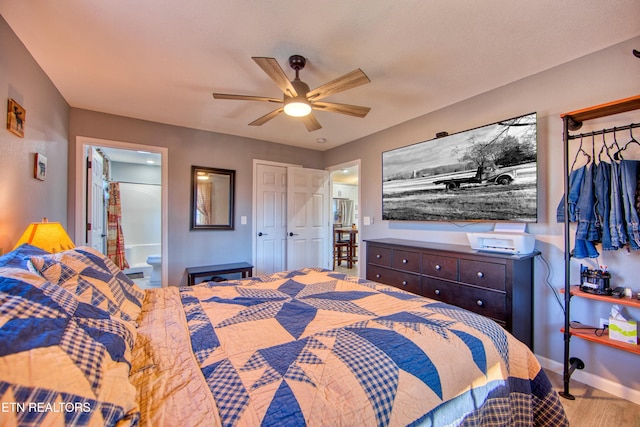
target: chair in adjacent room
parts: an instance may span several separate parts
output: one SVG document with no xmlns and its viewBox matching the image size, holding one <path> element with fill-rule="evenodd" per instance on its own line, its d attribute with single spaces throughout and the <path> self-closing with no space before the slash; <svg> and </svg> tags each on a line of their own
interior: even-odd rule
<svg viewBox="0 0 640 427">
<path fill-rule="evenodd" d="M 349 259 L 350 247 L 350 243 L 349 236 L 344 236 L 344 231 L 340 227 L 342 226 L 338 225 L 334 227 L 333 249 L 334 261 L 334 268 L 341 265 L 343 260 L 348 263 Z"/>
</svg>

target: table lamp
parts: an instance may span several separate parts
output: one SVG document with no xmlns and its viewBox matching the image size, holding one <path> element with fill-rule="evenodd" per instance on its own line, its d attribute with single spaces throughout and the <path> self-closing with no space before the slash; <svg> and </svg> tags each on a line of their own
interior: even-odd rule
<svg viewBox="0 0 640 427">
<path fill-rule="evenodd" d="M 25 231 L 15 246 L 14 249 L 25 243 L 38 247 L 51 253 L 55 253 L 76 247 L 62 226 L 59 222 L 49 222 L 47 218 L 43 218 L 42 222 L 35 222 L 30 224 Z"/>
</svg>

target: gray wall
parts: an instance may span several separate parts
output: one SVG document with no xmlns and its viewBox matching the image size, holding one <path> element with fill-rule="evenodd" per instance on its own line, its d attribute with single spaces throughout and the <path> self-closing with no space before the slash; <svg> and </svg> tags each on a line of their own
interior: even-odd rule
<svg viewBox="0 0 640 427">
<path fill-rule="evenodd" d="M 67 226 L 67 193 L 66 189 L 67 169 L 67 132 L 69 117 L 69 106 L 47 76 L 34 60 L 4 20 L 0 17 L 0 100 L 2 123 L 0 131 L 0 207 L 0 251 L 6 252 L 11 250 L 29 223 L 39 221 L 44 217 Z M 26 110 L 25 135 L 22 139 L 6 130 L 6 107 L 8 98 L 12 98 Z M 34 157 L 36 152 L 47 157 L 47 177 L 44 182 L 34 178 Z"/>
<path fill-rule="evenodd" d="M 395 222 L 381 221 L 382 168 L 381 153 L 387 150 L 434 138 L 438 131 L 457 132 L 534 111 L 538 114 L 538 207 L 539 223 L 528 225 L 528 232 L 534 234 L 537 240 L 536 246 L 543 254 L 535 261 L 535 353 L 559 363 L 563 357 L 563 337 L 559 331 L 563 324 L 563 313 L 550 288 L 564 287 L 563 226 L 556 223 L 555 211 L 563 192 L 563 153 L 561 113 L 567 112 L 640 94 L 640 60 L 632 56 L 632 49 L 640 47 L 640 38 L 636 38 L 593 54 L 469 99 L 324 153 L 324 165 L 334 165 L 361 158 L 361 186 L 360 217 L 368 216 L 374 219 L 373 225 L 361 227 L 361 239 L 389 237 L 462 244 L 467 245 L 466 232 L 492 230 L 494 223 Z M 588 371 L 636 390 L 640 389 L 640 371 L 628 368 L 638 365 L 638 356 L 578 339 L 571 339 L 571 353 L 585 361 Z M 629 286 L 636 292 L 640 291 L 640 284 L 637 280 L 640 252 L 613 251 L 604 253 L 593 265 L 607 265 L 612 272 L 617 286 Z M 572 319 L 597 325 L 600 317 L 607 317 L 612 304 L 587 302 L 573 297 Z M 586 123 L 581 132 L 640 121 L 640 111 Z M 579 260 L 573 260 L 572 278 L 578 277 Z M 632 318 L 640 319 L 640 310 L 629 311 Z M 365 245 L 359 259 L 365 259 Z M 583 372 L 577 372 L 573 377 L 578 379 Z"/>
<path fill-rule="evenodd" d="M 169 285 L 186 284 L 185 268 L 191 266 L 244 261 L 252 262 L 252 236 L 251 232 L 252 214 L 253 159 L 293 163 L 312 168 L 323 168 L 321 152 L 245 138 L 196 130 L 73 108 L 70 113 L 69 140 L 68 222 L 71 233 L 75 226 L 76 180 L 82 178 L 77 176 L 75 154 L 77 137 L 87 137 L 168 148 L 168 201 L 169 205 L 168 258 L 168 281 Z M 192 165 L 236 170 L 235 231 L 190 230 L 190 174 Z M 247 225 L 240 224 L 240 216 L 247 216 Z"/>
</svg>

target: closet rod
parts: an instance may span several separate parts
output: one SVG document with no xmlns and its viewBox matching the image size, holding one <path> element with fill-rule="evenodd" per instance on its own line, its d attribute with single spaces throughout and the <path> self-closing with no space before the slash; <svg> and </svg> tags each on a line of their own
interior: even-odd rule
<svg viewBox="0 0 640 427">
<path fill-rule="evenodd" d="M 640 127 L 640 123 L 633 123 L 623 126 L 606 129 L 598 130 L 590 132 L 572 135 L 568 135 L 568 139 L 571 140 L 581 138 L 598 135 L 607 133 L 611 133 L 620 131 L 629 130 L 635 128 Z"/>
</svg>

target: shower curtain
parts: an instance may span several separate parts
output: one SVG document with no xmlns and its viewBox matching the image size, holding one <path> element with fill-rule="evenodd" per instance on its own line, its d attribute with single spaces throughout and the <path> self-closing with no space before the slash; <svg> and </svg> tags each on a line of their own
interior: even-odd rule
<svg viewBox="0 0 640 427">
<path fill-rule="evenodd" d="M 197 198 L 198 196 L 197 205 L 198 216 L 197 225 L 208 225 L 213 223 L 212 209 L 213 199 L 212 195 L 213 187 L 212 183 L 210 181 L 206 182 L 197 182 Z"/>
<path fill-rule="evenodd" d="M 119 182 L 109 182 L 109 199 L 107 211 L 108 215 L 107 250 L 107 256 L 122 270 L 129 268 L 129 265 L 125 257 L 125 251 L 124 236 L 122 230 L 121 203 Z"/>
</svg>

